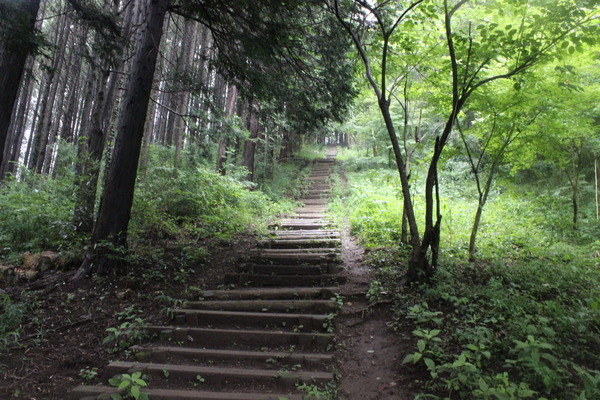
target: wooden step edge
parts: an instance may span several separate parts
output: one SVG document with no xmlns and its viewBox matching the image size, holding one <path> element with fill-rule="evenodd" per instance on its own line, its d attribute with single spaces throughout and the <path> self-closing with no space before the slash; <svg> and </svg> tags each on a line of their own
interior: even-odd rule
<svg viewBox="0 0 600 400">
<path fill-rule="evenodd" d="M 229 290 L 205 290 L 198 293 L 199 297 L 205 300 L 218 299 L 226 300 L 227 299 L 235 300 L 252 299 L 270 299 L 274 300 L 278 299 L 299 298 L 304 298 L 314 296 L 328 299 L 332 297 L 342 289 L 336 286 L 330 286 L 328 287 L 312 288 L 300 287 L 274 288 L 233 289 Z"/>
<path fill-rule="evenodd" d="M 274 351 L 282 351 L 282 349 L 297 349 L 306 352 L 315 352 L 324 353 L 333 351 L 334 335 L 329 333 L 313 332 L 292 332 L 280 330 L 248 329 L 231 329 L 209 328 L 174 326 L 147 326 L 147 332 L 158 335 L 161 342 L 174 343 L 195 347 L 209 348 L 213 347 L 244 350 L 259 348 Z"/>
<path fill-rule="evenodd" d="M 137 345 L 130 348 L 136 353 L 160 353 L 171 354 L 195 358 L 209 358 L 232 359 L 266 360 L 270 358 L 284 360 L 291 360 L 295 362 L 306 362 L 326 364 L 333 361 L 333 354 L 310 353 L 294 352 L 268 351 L 229 350 L 225 349 L 210 349 L 189 347 L 171 346 L 151 346 Z"/>
<path fill-rule="evenodd" d="M 220 335 L 248 335 L 256 337 L 260 335 L 269 336 L 284 336 L 302 338 L 308 338 L 333 339 L 334 335 L 329 333 L 287 332 L 279 331 L 259 330 L 237 329 L 200 328 L 194 327 L 185 327 L 169 325 L 150 325 L 145 328 L 151 333 L 173 332 L 190 333 L 204 333 L 213 335 L 217 337 Z"/>
<path fill-rule="evenodd" d="M 259 318 L 266 317 L 274 319 L 280 318 L 284 319 L 303 318 L 316 320 L 318 321 L 327 319 L 327 314 L 286 313 L 263 312 L 245 311 L 237 311 L 197 309 L 176 308 L 169 311 L 172 313 L 193 314 L 202 315 L 221 316 L 219 315 L 228 316 L 232 316 L 254 318 Z"/>
<path fill-rule="evenodd" d="M 273 286 L 284 287 L 288 286 L 299 287 L 311 287 L 320 285 L 324 286 L 344 284 L 347 280 L 346 276 L 331 274 L 309 275 L 268 275 L 240 273 L 234 274 L 225 274 L 225 284 L 235 285 L 239 287 L 256 287 Z"/>
<path fill-rule="evenodd" d="M 327 382 L 332 381 L 334 377 L 332 373 L 320 371 L 283 371 L 265 369 L 224 367 L 173 364 L 120 361 L 112 361 L 107 368 L 112 373 L 142 371 L 146 373 L 169 371 L 171 377 L 192 375 L 193 376 L 200 375 L 204 378 L 208 379 L 212 377 L 217 377 L 224 380 L 230 379 L 255 380 L 268 380 L 280 378 L 284 373 L 286 378 L 298 381 L 306 381 Z"/>
<path fill-rule="evenodd" d="M 301 400 L 304 398 L 302 394 L 274 393 L 253 393 L 231 392 L 211 392 L 199 390 L 155 389 L 149 388 L 143 388 L 142 392 L 148 394 L 151 400 L 279 400 L 283 399 L 290 400 Z M 69 397 L 70 400 L 81 400 L 110 399 L 110 395 L 117 393 L 116 388 L 107 386 L 93 386 L 83 385 L 77 387 L 70 392 Z"/>
<path fill-rule="evenodd" d="M 212 310 L 235 311 L 252 311 L 271 310 L 275 311 L 280 310 L 301 310 L 313 307 L 335 310 L 340 306 L 335 300 L 315 299 L 304 300 L 300 299 L 284 300 L 277 299 L 273 300 L 264 300 L 246 300 L 242 301 L 236 300 L 216 300 L 192 301 L 184 303 L 182 308 L 189 309 Z"/>
</svg>

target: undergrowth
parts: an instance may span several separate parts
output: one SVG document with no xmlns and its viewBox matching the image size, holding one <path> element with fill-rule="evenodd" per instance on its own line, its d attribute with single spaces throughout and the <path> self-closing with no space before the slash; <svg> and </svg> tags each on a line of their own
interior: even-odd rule
<svg viewBox="0 0 600 400">
<path fill-rule="evenodd" d="M 197 246 L 198 241 L 208 237 L 227 242 L 235 235 L 244 232 L 254 232 L 264 229 L 265 222 L 292 208 L 295 202 L 287 196 L 300 191 L 299 184 L 304 163 L 300 160 L 291 161 L 278 167 L 270 180 L 259 183 L 261 191 L 256 184 L 246 182 L 240 177 L 245 176 L 244 171 L 230 170 L 226 176 L 216 173 L 213 165 L 206 165 L 191 154 L 184 154 L 178 165 L 174 164 L 174 148 L 152 147 L 149 156 L 149 161 L 137 182 L 131 220 L 129 226 L 130 256 L 136 258 L 136 249 L 141 249 L 143 258 L 152 242 L 159 243 L 162 249 L 165 240 L 180 243 L 182 257 L 191 260 L 202 258 L 193 248 Z M 17 265 L 24 251 L 38 252 L 46 250 L 59 251 L 83 248 L 87 238 L 76 233 L 72 222 L 75 197 L 74 172 L 68 169 L 56 177 L 35 174 L 23 169 L 19 180 L 7 179 L 0 187 L 0 262 Z M 159 247 L 152 258 L 160 264 L 161 252 Z"/>
<path fill-rule="evenodd" d="M 568 199 L 557 198 L 556 194 L 534 185 L 515 187 L 504 181 L 492 194 L 486 207 L 478 245 L 477 262 L 466 262 L 466 248 L 477 201 L 464 176 L 450 172 L 442 177 L 442 202 L 443 213 L 441 265 L 433 281 L 429 285 L 406 287 L 401 282 L 410 248 L 400 243 L 402 204 L 397 173 L 378 164 L 377 170 L 370 163 L 355 159 L 346 163 L 348 191 L 336 190 L 338 198 L 333 208 L 347 213 L 351 231 L 359 237 L 368 251 L 368 258 L 376 273 L 368 294 L 371 301 L 387 299 L 394 303 L 394 326 L 400 334 L 408 332 L 414 348 L 404 356 L 403 366 L 421 374 L 422 378 L 416 385 L 423 390 L 418 399 L 523 399 L 590 400 L 600 398 L 600 275 L 598 267 L 600 243 L 597 239 L 595 223 L 584 210 L 580 230 L 574 231 L 571 226 Z M 419 199 L 419 170 L 415 168 L 413 191 Z M 417 215 L 423 211 L 417 199 Z"/>
</svg>

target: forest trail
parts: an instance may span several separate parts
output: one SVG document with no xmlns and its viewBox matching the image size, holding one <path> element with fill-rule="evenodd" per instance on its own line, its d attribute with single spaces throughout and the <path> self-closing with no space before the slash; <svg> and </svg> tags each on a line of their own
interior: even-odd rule
<svg viewBox="0 0 600 400">
<path fill-rule="evenodd" d="M 167 326 L 151 326 L 149 330 L 159 336 L 154 344 L 134 348 L 137 359 L 133 361 L 115 361 L 108 364 L 109 375 L 115 375 L 140 371 L 149 376 L 149 387 L 141 389 L 153 400 L 213 399 L 264 400 L 302 399 L 306 392 L 333 382 L 335 339 L 332 321 L 343 302 L 336 294 L 345 277 L 339 275 L 341 268 L 341 234 L 325 216 L 330 188 L 329 180 L 335 160 L 336 148 L 330 147 L 326 158 L 314 161 L 309 179 L 310 184 L 301 200 L 303 206 L 271 227 L 270 235 L 258 243 L 259 247 L 251 251 L 248 262 L 240 266 L 237 272 L 224 277 L 225 283 L 237 288 L 201 292 L 199 301 L 185 303 L 181 308 L 173 310 L 172 324 Z M 115 388 L 107 386 L 79 386 L 70 393 L 73 399 L 93 399 L 115 393 Z M 306 384 L 304 392 L 297 388 Z"/>
</svg>

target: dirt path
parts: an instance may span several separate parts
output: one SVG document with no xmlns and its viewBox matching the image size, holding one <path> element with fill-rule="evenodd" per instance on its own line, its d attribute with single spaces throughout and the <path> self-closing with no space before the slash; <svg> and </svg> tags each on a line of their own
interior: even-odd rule
<svg viewBox="0 0 600 400">
<path fill-rule="evenodd" d="M 409 349 L 398 333 L 388 326 L 392 318 L 389 305 L 370 306 L 366 295 L 372 278 L 372 271 L 364 262 L 364 251 L 345 227 L 342 231 L 342 255 L 344 268 L 342 274 L 348 280 L 340 288 L 340 294 L 345 298 L 344 305 L 336 320 L 336 338 L 339 350 L 336 356 L 337 364 L 341 377 L 339 383 L 340 393 L 339 400 L 396 400 L 413 399 L 416 393 L 407 386 L 413 378 L 403 374 L 401 360 Z M 342 171 L 342 181 L 346 182 Z"/>
</svg>

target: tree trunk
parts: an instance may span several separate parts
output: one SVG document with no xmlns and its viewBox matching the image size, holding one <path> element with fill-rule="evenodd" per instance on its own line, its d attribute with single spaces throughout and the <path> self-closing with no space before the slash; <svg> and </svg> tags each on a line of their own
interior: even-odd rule
<svg viewBox="0 0 600 400">
<path fill-rule="evenodd" d="M 254 178 L 254 161 L 255 157 L 256 141 L 259 135 L 260 128 L 258 118 L 258 112 L 255 108 L 254 110 L 254 106 L 251 102 L 250 118 L 249 127 L 250 133 L 250 137 L 245 141 L 244 148 L 242 165 L 247 169 L 247 174 L 245 180 L 252 182 Z"/>
<path fill-rule="evenodd" d="M 126 248 L 127 240 L 127 231 L 133 202 L 135 183 L 149 100 L 163 28 L 164 19 L 169 0 L 151 0 L 147 19 L 142 29 L 141 37 L 136 46 L 136 52 L 133 59 L 130 80 L 123 98 L 123 107 L 120 114 L 113 154 L 108 169 L 98 215 L 94 228 L 91 242 L 84 261 L 73 279 L 78 280 L 95 268 L 99 274 L 107 274 L 115 269 L 115 257 L 119 248 Z"/>
<path fill-rule="evenodd" d="M 57 24 L 57 48 L 62 50 L 56 52 L 52 67 L 52 72 L 50 75 L 50 88 L 48 94 L 48 102 L 46 106 L 45 112 L 42 117 L 40 128 L 40 139 L 35 168 L 35 171 L 42 174 L 47 151 L 50 144 L 53 118 L 58 118 L 55 114 L 57 110 L 54 105 L 57 98 L 58 89 L 61 79 L 62 67 L 65 57 L 64 51 L 69 29 L 67 22 L 67 17 L 63 15 Z"/>
<path fill-rule="evenodd" d="M 28 74 L 25 78 L 21 89 L 19 95 L 20 100 L 13 121 L 11 121 L 11 127 L 7 138 L 3 162 L 0 165 L 0 182 L 9 174 L 15 174 L 17 169 L 17 164 L 19 160 L 27 119 L 27 115 L 29 115 L 30 103 L 34 85 L 32 84 L 33 80 L 32 74 Z M 33 57 L 28 60 L 28 68 L 32 67 Z"/>
<path fill-rule="evenodd" d="M 9 131 L 10 122 L 18 95 L 19 87 L 28 55 L 31 53 L 35 46 L 33 41 L 25 44 L 24 46 L 22 42 L 17 46 L 15 42 L 10 45 L 4 44 L 2 57 L 0 63 L 0 165 L 2 165 L 6 139 Z M 40 0 L 14 0 L 15 6 L 18 10 L 24 25 L 21 32 L 14 32 L 14 34 L 20 36 L 25 35 L 26 40 L 30 41 L 33 33 L 40 4 Z M 14 38 L 13 41 L 18 41 L 18 38 Z"/>
<path fill-rule="evenodd" d="M 100 175 L 102 157 L 106 144 L 112 114 L 116 100 L 118 84 L 120 79 L 118 75 L 110 72 L 109 66 L 106 60 L 102 60 L 99 65 L 91 64 L 87 82 L 88 90 L 83 108 L 83 122 L 80 129 L 78 148 L 78 156 L 75 182 L 77 187 L 74 214 L 74 225 L 77 233 L 90 234 L 93 228 L 94 214 L 98 184 Z M 132 22 L 134 7 L 130 6 L 127 11 L 122 31 L 125 38 L 129 38 Z M 123 66 L 124 61 L 120 59 L 118 63 Z M 96 36 L 95 41 L 100 41 L 100 37 Z"/>
<path fill-rule="evenodd" d="M 220 174 L 225 175 L 226 173 L 225 166 L 227 159 L 227 153 L 229 141 L 226 134 L 221 140 L 219 144 L 218 152 L 217 157 L 217 170 Z M 231 85 L 228 92 L 227 96 L 227 100 L 225 112 L 225 116 L 228 120 L 234 115 L 236 107 L 237 95 L 237 88 L 235 85 Z"/>
<path fill-rule="evenodd" d="M 187 114 L 189 105 L 190 91 L 188 88 L 181 87 L 178 96 L 178 114 L 174 130 L 175 158 L 175 166 L 179 165 L 186 135 L 187 126 L 185 114 Z M 194 22 L 190 20 L 186 20 L 184 28 L 184 32 L 182 40 L 182 54 L 178 63 L 178 73 L 182 76 L 187 76 L 189 73 L 190 65 L 192 65 L 194 60 L 194 53 L 193 49 L 196 44 L 196 31 Z"/>
</svg>

